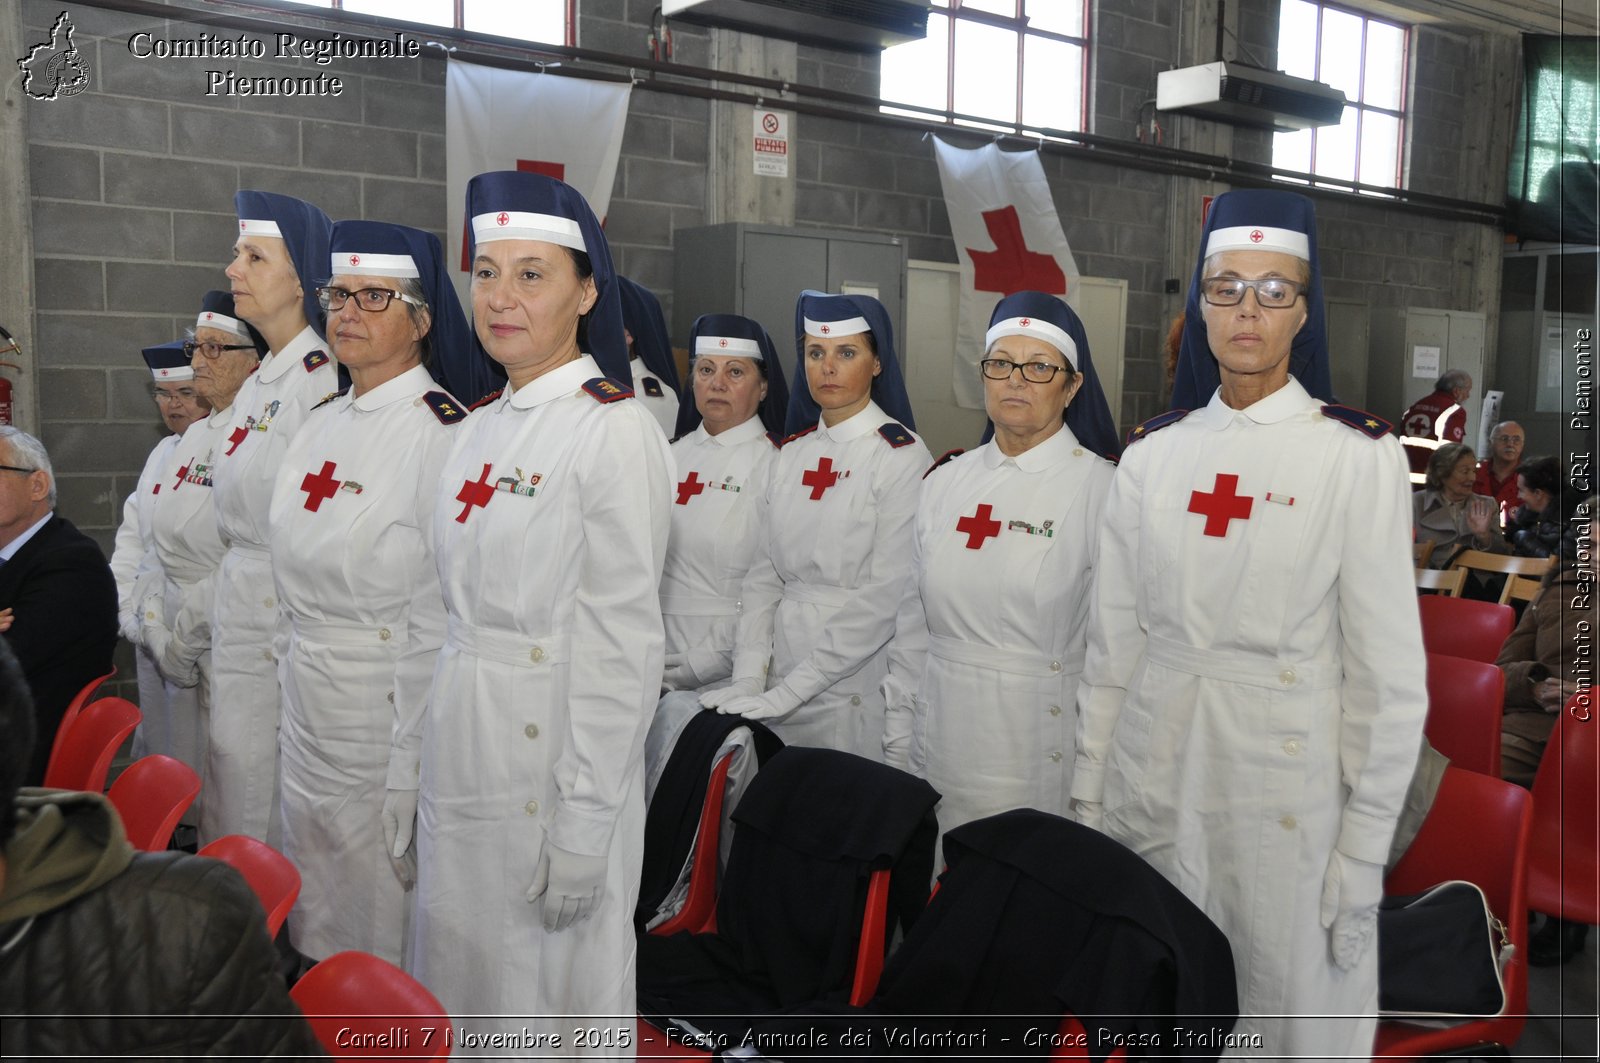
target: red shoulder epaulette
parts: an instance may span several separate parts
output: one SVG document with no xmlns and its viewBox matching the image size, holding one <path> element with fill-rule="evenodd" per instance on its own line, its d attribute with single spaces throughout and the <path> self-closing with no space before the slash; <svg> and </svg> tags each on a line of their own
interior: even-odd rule
<svg viewBox="0 0 1600 1063">
<path fill-rule="evenodd" d="M 441 423 L 448 425 L 457 423 L 466 418 L 467 413 L 454 397 L 443 391 L 431 390 L 422 395 L 422 402 L 429 407 Z"/>
<path fill-rule="evenodd" d="M 347 388 L 329 393 L 310 408 L 313 410 L 319 409 L 327 405 L 336 399 L 346 394 L 349 389 Z"/>
<path fill-rule="evenodd" d="M 897 449 L 910 444 L 916 441 L 915 437 L 908 429 L 896 422 L 888 422 L 879 427 L 878 432 L 892 447 Z"/>
<path fill-rule="evenodd" d="M 1130 445 L 1167 426 L 1176 423 L 1189 414 L 1190 410 L 1169 410 L 1147 420 L 1131 430 L 1127 438 L 1126 445 Z"/>
<path fill-rule="evenodd" d="M 933 462 L 925 472 L 922 478 L 925 479 L 936 469 L 952 460 L 956 457 L 964 453 L 964 448 L 956 448 L 946 452 Z"/>
<path fill-rule="evenodd" d="M 1351 407 L 1337 404 L 1329 404 L 1321 407 L 1321 412 L 1324 416 L 1348 425 L 1372 439 L 1377 439 L 1392 433 L 1393 427 L 1390 422 L 1374 414 Z"/>
<path fill-rule="evenodd" d="M 324 365 L 329 363 L 329 357 L 327 353 L 318 349 L 306 355 L 303 360 L 303 364 L 307 372 L 311 372 Z"/>
<path fill-rule="evenodd" d="M 611 378 L 602 376 L 589 380 L 582 385 L 582 389 L 599 402 L 605 404 L 624 399 L 633 398 L 635 393 L 631 387 Z"/>
<path fill-rule="evenodd" d="M 784 441 L 776 432 L 767 432 L 766 437 L 772 444 L 775 449 L 781 449 Z"/>
<path fill-rule="evenodd" d="M 817 430 L 818 425 L 814 424 L 802 430 L 792 434 L 786 437 L 782 440 L 780 445 L 785 445 L 813 432 Z"/>
<path fill-rule="evenodd" d="M 468 407 L 469 411 L 474 411 L 499 399 L 504 394 L 504 388 L 500 388 L 489 393 L 473 403 Z"/>
</svg>

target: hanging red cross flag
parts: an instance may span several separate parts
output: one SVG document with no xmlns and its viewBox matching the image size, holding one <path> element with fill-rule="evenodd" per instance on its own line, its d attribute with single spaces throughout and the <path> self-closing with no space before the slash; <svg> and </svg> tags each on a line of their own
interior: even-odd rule
<svg viewBox="0 0 1600 1063">
<path fill-rule="evenodd" d="M 514 170 L 538 172 L 566 182 L 583 194 L 598 217 L 605 219 L 616 172 L 632 84 L 589 80 L 552 73 L 531 73 L 476 65 L 449 59 L 446 86 L 446 166 L 449 243 L 459 241 L 466 247 L 465 189 L 470 177 L 487 171 Z M 463 263 L 457 278 L 458 289 L 465 297 L 468 264 Z"/>
<path fill-rule="evenodd" d="M 961 292 L 957 333 L 954 387 L 958 405 L 974 409 L 983 409 L 983 387 L 976 363 L 983 357 L 983 339 L 993 307 L 1002 296 L 1029 289 L 1059 295 L 1071 302 L 1078 271 L 1036 151 L 1004 152 L 995 144 L 972 150 L 953 147 L 934 137 L 934 144 L 950 225 L 961 268 Z"/>
</svg>

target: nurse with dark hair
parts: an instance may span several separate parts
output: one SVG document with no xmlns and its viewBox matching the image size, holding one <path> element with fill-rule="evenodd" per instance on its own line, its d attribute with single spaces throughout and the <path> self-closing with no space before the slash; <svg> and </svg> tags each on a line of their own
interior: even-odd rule
<svg viewBox="0 0 1600 1063">
<path fill-rule="evenodd" d="M 886 310 L 871 296 L 803 292 L 796 307 L 798 362 L 788 415 L 789 427 L 804 427 L 784 443 L 772 474 L 763 539 L 743 586 L 731 685 L 701 695 L 702 706 L 766 722 L 786 743 L 838 749 L 881 760 L 885 702 L 879 686 L 888 669 L 887 645 L 894 633 L 896 611 L 910 573 L 912 524 L 920 480 L 931 459 L 913 424 Z"/>
</svg>

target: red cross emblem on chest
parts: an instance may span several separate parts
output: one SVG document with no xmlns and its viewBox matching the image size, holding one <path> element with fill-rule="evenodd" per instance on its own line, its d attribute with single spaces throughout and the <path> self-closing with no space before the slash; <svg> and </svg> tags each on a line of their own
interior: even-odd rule
<svg viewBox="0 0 1600 1063">
<path fill-rule="evenodd" d="M 974 514 L 962 517 L 957 523 L 956 528 L 957 532 L 968 536 L 966 547 L 972 550 L 980 550 L 988 538 L 997 537 L 1001 530 L 1001 524 L 992 518 L 992 506 L 986 503 L 978 505 Z"/>
<path fill-rule="evenodd" d="M 1204 534 L 1213 537 L 1225 537 L 1232 519 L 1248 520 L 1254 502 L 1250 496 L 1237 495 L 1238 475 L 1218 473 L 1216 476 L 1214 489 L 1210 492 L 1192 491 L 1188 508 L 1189 512 L 1205 516 Z"/>
<path fill-rule="evenodd" d="M 320 472 L 316 474 L 307 473 L 300 488 L 308 494 L 303 507 L 312 512 L 317 512 L 322 502 L 334 495 L 341 485 L 340 481 L 333 479 L 332 474 L 335 468 L 335 462 L 325 461 Z"/>
<path fill-rule="evenodd" d="M 484 463 L 480 476 L 476 481 L 466 480 L 455 499 L 465 504 L 462 512 L 455 518 L 458 523 L 465 523 L 474 507 L 485 507 L 494 496 L 494 489 L 487 481 L 492 467 L 492 463 Z"/>
<path fill-rule="evenodd" d="M 705 490 L 706 484 L 698 480 L 697 472 L 691 471 L 688 477 L 677 485 L 677 492 L 676 505 L 686 505 L 689 500 Z"/>
<path fill-rule="evenodd" d="M 228 448 L 225 452 L 226 455 L 232 455 L 240 444 L 248 437 L 248 430 L 242 426 L 236 426 L 232 431 L 228 439 L 229 444 Z"/>
<path fill-rule="evenodd" d="M 176 479 L 172 489 L 176 490 L 179 489 L 189 473 L 190 465 L 186 463 L 178 469 L 176 473 Z"/>
<path fill-rule="evenodd" d="M 802 477 L 802 484 L 811 489 L 810 500 L 820 500 L 826 490 L 835 485 L 840 477 L 840 473 L 834 470 L 832 466 L 831 458 L 822 456 L 816 469 L 807 470 Z"/>
</svg>

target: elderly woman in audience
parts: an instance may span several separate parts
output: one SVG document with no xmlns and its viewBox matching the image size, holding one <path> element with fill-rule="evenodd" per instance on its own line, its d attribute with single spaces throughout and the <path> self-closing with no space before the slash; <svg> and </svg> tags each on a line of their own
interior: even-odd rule
<svg viewBox="0 0 1600 1063">
<path fill-rule="evenodd" d="M 679 412 L 672 450 L 678 478 L 672 514 L 672 529 L 660 591 L 666 642 L 664 686 L 677 690 L 725 683 L 731 675 L 741 585 L 756 553 L 772 468 L 777 457 L 787 396 L 782 370 L 766 330 L 752 319 L 728 313 L 697 317 L 690 331 L 690 394 Z"/>
<path fill-rule="evenodd" d="M 288 623 L 279 666 L 284 698 L 281 734 L 282 849 L 300 871 L 303 888 L 288 927 L 294 947 L 313 961 L 353 948 L 401 963 L 409 921 L 409 890 L 415 879 L 413 832 L 421 736 L 438 649 L 445 635 L 445 612 L 431 545 L 437 478 L 467 407 L 439 384 L 449 367 L 475 355 L 438 238 L 409 227 L 364 221 L 340 221 L 331 230 L 331 279 L 318 290 L 333 354 L 351 376 L 352 388 L 313 410 L 284 453 L 270 512 L 273 571 L 279 606 Z"/>
<path fill-rule="evenodd" d="M 1521 502 L 1505 531 L 1515 555 L 1530 557 L 1549 557 L 1556 554 L 1570 531 L 1564 500 L 1567 495 L 1565 480 L 1560 462 L 1554 456 L 1536 459 L 1522 465 L 1516 475 L 1517 494 Z"/>
<path fill-rule="evenodd" d="M 211 795 L 204 782 L 213 780 L 208 729 L 212 716 L 212 622 L 216 574 L 226 552 L 216 521 L 213 473 L 218 455 L 226 448 L 236 396 L 245 381 L 255 372 L 267 344 L 236 313 L 231 294 L 214 290 L 205 294 L 192 340 L 183 346 L 193 368 L 193 387 L 212 412 L 191 424 L 175 445 L 157 481 L 151 518 L 152 539 L 163 579 L 136 608 L 141 622 L 141 639 L 175 689 L 169 692 L 174 742 L 187 748 L 175 754 L 202 774 L 201 823 Z M 192 698 L 180 697 L 176 687 L 196 687 Z"/>
<path fill-rule="evenodd" d="M 912 574 L 900 612 L 886 681 L 885 760 L 924 777 L 943 795 L 937 814 L 941 833 L 975 819 L 1022 806 L 1067 815 L 1075 745 L 1077 684 L 1081 675 L 1102 510 L 1115 466 L 1102 455 L 1118 452 L 1112 418 L 1097 384 L 1082 323 L 1065 302 L 1042 292 L 1021 292 L 1002 299 L 993 311 L 980 366 L 993 438 L 981 447 L 934 467 L 923 480 L 912 546 Z"/>
<path fill-rule="evenodd" d="M 1467 549 L 1496 553 L 1509 553 L 1511 549 L 1500 534 L 1498 505 L 1494 499 L 1473 492 L 1476 475 L 1476 458 L 1470 447 L 1460 443 L 1444 443 L 1428 459 L 1425 485 L 1412 494 L 1412 519 L 1416 541 L 1432 540 L 1436 544 L 1429 560 L 1429 567 L 1444 569 L 1454 556 Z"/>
<path fill-rule="evenodd" d="M 765 721 L 785 743 L 826 747 L 882 759 L 884 703 L 880 685 L 887 672 L 887 649 L 910 568 L 912 527 L 920 479 L 931 457 L 912 427 L 910 404 L 902 383 L 887 312 L 875 298 L 806 291 L 796 304 L 798 362 L 787 421 L 791 429 L 804 426 L 779 452 L 768 490 L 765 529 L 743 589 L 731 685 L 701 695 L 702 706 Z"/>
</svg>

